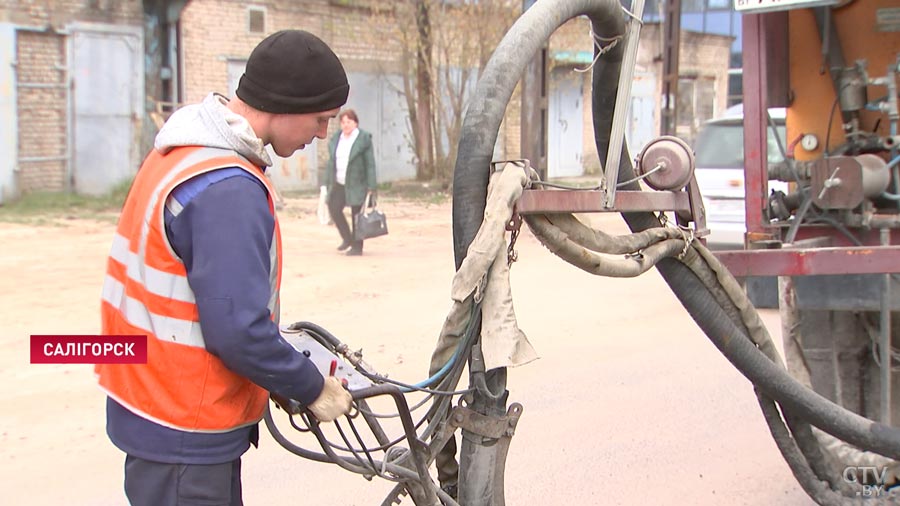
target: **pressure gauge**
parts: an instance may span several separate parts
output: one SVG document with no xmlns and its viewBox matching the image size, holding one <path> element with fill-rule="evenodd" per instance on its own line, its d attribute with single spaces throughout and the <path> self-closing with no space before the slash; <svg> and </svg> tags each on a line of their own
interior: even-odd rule
<svg viewBox="0 0 900 506">
<path fill-rule="evenodd" d="M 801 139 L 801 146 L 804 150 L 809 151 L 813 151 L 817 149 L 819 145 L 819 141 L 816 135 L 812 134 L 805 134 Z"/>
</svg>

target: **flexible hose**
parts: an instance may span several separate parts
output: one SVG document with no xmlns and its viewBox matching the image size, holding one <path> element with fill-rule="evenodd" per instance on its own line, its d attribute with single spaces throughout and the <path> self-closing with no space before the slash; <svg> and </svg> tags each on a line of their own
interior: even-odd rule
<svg viewBox="0 0 900 506">
<path fill-rule="evenodd" d="M 535 236 L 552 252 L 572 264 L 592 274 L 610 277 L 635 277 L 649 270 L 659 261 L 665 257 L 673 256 L 684 249 L 684 241 L 680 239 L 668 239 L 652 244 L 641 250 L 639 254 L 634 250 L 627 258 L 611 258 L 589 252 L 577 241 L 572 239 L 558 228 L 545 215 L 529 215 L 524 218 Z"/>
<path fill-rule="evenodd" d="M 761 390 L 775 399 L 790 412 L 799 416 L 827 432 L 858 446 L 896 459 L 900 457 L 900 432 L 896 428 L 872 421 L 842 408 L 802 385 L 785 370 L 767 357 L 752 343 L 743 330 L 728 318 L 718 303 L 690 271 L 677 261 L 666 259 L 658 264 L 676 296 L 689 311 L 698 325 L 727 359 Z"/>
<path fill-rule="evenodd" d="M 579 15 L 587 15 L 591 20 L 594 33 L 607 38 L 624 34 L 624 22 L 621 5 L 618 0 L 544 0 L 535 3 L 516 21 L 493 53 L 480 78 L 464 119 L 453 177 L 453 234 L 455 262 L 458 269 L 483 219 L 490 171 L 490 165 L 501 122 L 514 89 L 525 67 L 552 33 L 566 21 Z M 621 61 L 625 44 L 619 44 L 600 58 Z M 607 77 L 616 78 L 617 74 Z"/>
<path fill-rule="evenodd" d="M 551 34 L 566 21 L 579 15 L 586 14 L 590 17 L 594 33 L 603 36 L 617 36 L 624 33 L 624 22 L 620 0 L 543 0 L 533 4 L 514 24 L 493 53 L 480 78 L 464 119 L 453 177 L 453 202 L 452 217 L 455 267 L 459 269 L 484 217 L 492 154 L 507 105 L 526 64 L 531 61 Z M 475 436 L 467 437 L 464 430 L 460 464 L 460 502 L 469 506 L 501 506 L 495 500 L 502 502 L 503 494 L 502 472 L 496 473 L 498 445 L 489 446 L 473 443 Z M 506 369 L 500 368 L 485 372 L 485 387 L 492 395 L 486 396 L 476 391 L 471 408 L 483 414 L 501 414 L 505 412 Z M 623 44 L 619 44 L 605 55 L 621 60 Z M 501 401 L 493 402 L 492 396 L 497 396 Z"/>
<path fill-rule="evenodd" d="M 778 402 L 790 407 L 792 412 L 784 411 L 784 417 L 796 432 L 794 444 L 799 445 L 809 465 L 813 466 L 819 479 L 824 479 L 824 467 L 817 443 L 802 430 L 803 423 L 795 418 L 800 417 L 823 429 L 827 427 L 847 441 L 874 452 L 896 457 L 900 444 L 900 433 L 894 428 L 875 423 L 837 406 L 805 388 L 787 374 L 779 375 L 779 380 L 770 382 L 766 390 Z M 701 285 L 683 263 L 670 259 L 665 259 L 656 265 L 661 275 L 694 319 L 732 363 L 748 378 L 764 380 L 753 368 L 764 367 L 774 373 L 772 363 L 766 363 L 759 350 L 752 346 L 744 329 L 725 313 L 711 298 L 708 290 Z M 617 62 L 601 59 L 594 68 L 592 112 L 595 128 L 595 140 L 600 158 L 605 159 L 612 119 L 605 111 L 612 110 L 616 93 L 616 84 L 608 76 L 618 75 Z M 634 232 L 660 226 L 658 219 L 651 213 L 622 213 L 627 224 Z M 623 145 L 623 155 L 620 159 L 619 179 L 627 180 L 635 174 Z M 820 490 L 819 484 L 807 482 L 812 473 L 800 473 L 791 468 L 808 493 L 812 490 Z M 828 502 L 845 498 L 829 491 L 810 495 L 818 500 L 823 493 L 829 497 Z M 719 346 L 740 340 L 748 346 Z M 731 327 L 731 332 L 718 333 L 724 328 Z M 638 184 L 632 184 L 629 189 L 639 189 Z"/>
<path fill-rule="evenodd" d="M 593 251 L 610 254 L 632 254 L 666 239 L 681 239 L 685 236 L 678 229 L 666 227 L 653 228 L 637 233 L 626 235 L 612 236 L 600 230 L 590 228 L 581 223 L 576 217 L 569 213 L 549 213 L 540 216 L 551 223 L 575 243 Z M 530 219 L 528 215 L 525 219 Z"/>
<path fill-rule="evenodd" d="M 591 16 L 594 33 L 605 35 L 622 33 L 622 16 L 611 15 L 618 7 L 618 2 L 561 1 L 536 3 L 534 7 L 546 7 L 541 17 L 523 15 L 503 41 L 512 40 L 506 47 L 501 43 L 485 70 L 465 120 L 454 174 L 453 197 L 453 232 L 455 261 L 459 266 L 484 214 L 490 160 L 506 105 L 527 61 L 537 48 L 572 10 L 578 13 L 601 13 Z M 896 458 L 900 456 L 900 433 L 897 429 L 873 422 L 841 408 L 805 388 L 767 358 L 754 346 L 741 322 L 736 322 L 722 308 L 698 279 L 684 264 L 672 259 L 663 259 L 657 265 L 661 275 L 694 319 L 732 363 L 752 381 L 759 382 L 760 388 L 798 416 L 858 446 Z M 623 54 L 620 46 L 602 56 L 594 66 L 592 112 L 599 158 L 605 160 L 610 138 L 612 115 L 616 97 L 617 81 Z M 651 212 L 622 213 L 631 230 L 638 232 L 661 226 L 659 220 Z M 618 180 L 627 181 L 635 175 L 623 144 Z M 640 189 L 636 182 L 624 189 Z M 809 475 L 797 477 L 802 480 L 810 479 Z M 804 451 L 807 459 L 815 457 Z"/>
</svg>

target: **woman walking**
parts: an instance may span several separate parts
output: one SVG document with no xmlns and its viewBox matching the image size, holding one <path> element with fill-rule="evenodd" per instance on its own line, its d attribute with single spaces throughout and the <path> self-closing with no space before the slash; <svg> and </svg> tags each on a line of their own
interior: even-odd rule
<svg viewBox="0 0 900 506">
<path fill-rule="evenodd" d="M 329 160 L 325 173 L 325 184 L 328 189 L 328 207 L 331 217 L 341 236 L 342 242 L 338 247 L 339 251 L 347 250 L 347 255 L 354 256 L 362 255 L 363 241 L 355 238 L 356 218 L 361 211 L 368 194 L 374 196 L 377 185 L 373 146 L 371 134 L 358 128 L 359 121 L 356 113 L 351 109 L 345 109 L 339 115 L 340 131 L 333 135 L 329 143 Z M 350 205 L 352 229 L 348 226 L 343 209 Z"/>
</svg>

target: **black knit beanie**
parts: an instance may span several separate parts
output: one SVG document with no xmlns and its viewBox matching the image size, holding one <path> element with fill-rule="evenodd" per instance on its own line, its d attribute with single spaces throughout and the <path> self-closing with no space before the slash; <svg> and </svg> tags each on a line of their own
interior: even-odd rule
<svg viewBox="0 0 900 506">
<path fill-rule="evenodd" d="M 279 114 L 295 114 L 321 112 L 341 107 L 346 103 L 349 92 L 349 85 L 344 68 L 334 52 L 320 39 L 311 33 L 300 30 L 283 30 L 267 36 L 251 53 L 245 71 L 239 82 L 236 94 L 243 102 L 260 111 Z"/>
</svg>

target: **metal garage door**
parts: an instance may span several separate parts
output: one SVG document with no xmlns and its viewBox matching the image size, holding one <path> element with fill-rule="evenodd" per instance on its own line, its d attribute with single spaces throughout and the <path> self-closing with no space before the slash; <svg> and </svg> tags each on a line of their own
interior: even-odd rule
<svg viewBox="0 0 900 506">
<path fill-rule="evenodd" d="M 70 51 L 74 84 L 73 96 L 74 118 L 74 186 L 77 193 L 100 194 L 107 192 L 117 184 L 132 177 L 136 172 L 144 153 L 140 153 L 140 127 L 143 115 L 143 36 L 140 28 L 90 24 L 73 26 L 70 41 Z"/>
</svg>

